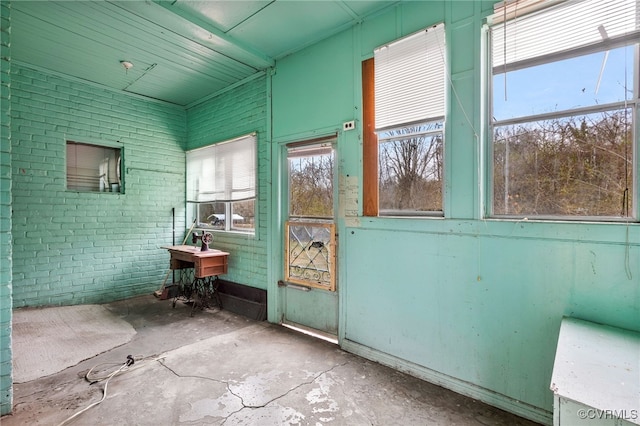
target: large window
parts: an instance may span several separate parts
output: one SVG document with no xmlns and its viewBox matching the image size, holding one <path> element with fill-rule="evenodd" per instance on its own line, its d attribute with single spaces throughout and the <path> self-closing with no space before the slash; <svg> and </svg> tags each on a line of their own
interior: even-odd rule
<svg viewBox="0 0 640 426">
<path fill-rule="evenodd" d="M 445 109 L 445 61 L 446 53 L 444 24 L 439 24 L 375 49 L 373 66 L 363 62 L 363 80 L 365 132 L 364 179 L 365 215 L 409 216 L 430 215 L 442 215 L 443 183 L 443 144 Z"/>
<path fill-rule="evenodd" d="M 634 130 L 638 103 L 638 42 L 640 37 L 637 0 L 602 1 L 598 0 L 565 1 L 558 5 L 516 17 L 518 7 L 530 2 L 498 3 L 490 33 L 491 48 L 492 88 L 492 214 L 498 216 L 553 218 L 604 219 L 629 218 L 635 215 L 633 195 L 637 193 L 634 158 L 638 140 Z"/>
<path fill-rule="evenodd" d="M 255 228 L 256 142 L 256 135 L 252 134 L 231 140 L 218 143 L 187 152 L 187 206 L 189 215 L 199 228 L 227 231 L 254 232 Z"/>
</svg>

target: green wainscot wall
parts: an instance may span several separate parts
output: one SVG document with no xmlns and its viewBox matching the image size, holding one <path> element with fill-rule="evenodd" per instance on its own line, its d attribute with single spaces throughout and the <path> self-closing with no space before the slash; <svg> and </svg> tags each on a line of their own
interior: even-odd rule
<svg viewBox="0 0 640 426">
<path fill-rule="evenodd" d="M 372 57 L 376 47 L 436 23 L 446 22 L 448 69 L 444 218 L 370 218 L 346 216 L 339 208 L 339 335 L 341 347 L 538 421 L 550 424 L 553 396 L 549 389 L 559 325 L 563 316 L 571 316 L 633 330 L 640 330 L 640 228 L 637 223 L 586 223 L 521 220 L 483 220 L 485 205 L 486 141 L 481 111 L 486 92 L 482 85 L 482 28 L 485 17 L 493 11 L 493 2 L 437 1 L 429 2 L 404 2 L 350 29 L 279 61 L 272 79 L 274 145 L 333 132 L 338 133 L 338 182 L 358 183 L 362 175 L 361 148 L 361 61 Z M 276 196 L 272 200 L 272 232 L 280 232 L 278 217 L 283 205 Z M 356 132 L 342 132 L 342 122 L 356 119 Z M 282 313 L 271 306 L 270 317 L 275 320 Z M 274 174 L 282 169 L 272 165 Z M 275 272 L 270 282 L 279 278 Z"/>
</svg>

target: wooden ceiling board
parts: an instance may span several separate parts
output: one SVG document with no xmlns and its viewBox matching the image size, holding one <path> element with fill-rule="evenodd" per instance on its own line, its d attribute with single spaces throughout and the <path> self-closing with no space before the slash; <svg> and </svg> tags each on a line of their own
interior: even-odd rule
<svg viewBox="0 0 640 426">
<path fill-rule="evenodd" d="M 203 94 L 207 94 L 221 90 L 233 83 L 228 81 L 197 77 L 197 72 L 188 70 L 168 64 L 169 65 L 158 65 L 142 77 L 134 81 L 123 90 L 141 95 L 163 100 L 183 106 L 189 104 L 192 100 L 201 98 Z"/>
<path fill-rule="evenodd" d="M 16 1 L 12 1 L 12 59 L 19 63 L 30 65 L 114 89 L 126 91 L 184 106 L 192 104 L 257 73 L 275 65 L 275 59 L 285 56 L 352 26 L 365 16 L 397 2 L 379 1 L 286 0 L 212 1 L 195 0 L 41 1 Z M 123 60 L 131 61 L 135 66 L 127 71 L 119 63 Z"/>
<path fill-rule="evenodd" d="M 216 32 L 209 31 L 205 28 L 207 24 L 203 22 L 199 25 L 176 14 L 172 6 L 162 3 L 158 4 L 153 2 L 144 1 L 126 1 L 122 2 L 110 2 L 125 11 L 143 17 L 165 30 L 179 35 L 229 58 L 256 69 L 263 69 L 273 66 L 273 61 L 261 52 L 252 52 L 245 48 L 240 47 L 235 41 L 227 37 L 220 37 Z"/>
<path fill-rule="evenodd" d="M 153 33 L 153 25 L 145 20 L 137 21 L 129 16 L 122 17 L 115 28 L 103 22 L 116 22 L 117 13 L 105 3 L 76 8 L 69 10 L 61 4 L 40 5 L 47 9 L 45 14 L 36 18 L 29 7 L 17 10 L 12 17 L 16 23 L 16 34 L 13 58 L 28 63 L 36 63 L 45 68 L 111 87 L 123 89 L 142 75 L 145 69 L 154 64 L 163 64 L 168 68 L 177 69 L 176 73 L 182 76 L 181 80 L 188 76 L 195 80 L 204 80 L 213 87 L 231 84 L 256 72 L 255 68 L 250 67 L 191 41 L 167 32 Z M 134 67 L 126 72 L 120 63 L 121 59 L 134 62 Z M 174 75 L 164 83 L 165 87 L 173 85 L 176 80 Z M 91 21 L 88 15 L 101 17 L 95 22 Z M 193 96 L 202 95 L 198 90 L 192 90 Z M 194 88 L 201 85 L 193 83 Z M 25 33 L 20 31 L 29 28 Z M 149 78 L 147 73 L 143 78 Z"/>
<path fill-rule="evenodd" d="M 158 25 L 138 16 L 122 13 L 121 9 L 109 3 L 93 3 L 94 8 L 104 7 L 99 11 L 103 13 L 104 19 L 108 22 L 115 22 L 119 20 L 120 24 L 116 29 L 109 26 L 99 27 L 101 39 L 115 39 L 120 36 L 125 46 L 133 46 L 136 51 L 155 55 L 154 62 L 163 62 L 181 64 L 189 64 L 190 67 L 209 68 L 214 65 L 221 69 L 211 75 L 219 75 L 226 74 L 230 76 L 236 76 L 240 74 L 250 75 L 258 69 L 249 66 L 200 44 L 168 30 L 162 31 Z M 147 48 L 142 50 L 137 46 L 141 44 Z M 135 58 L 127 58 L 135 63 Z"/>
<path fill-rule="evenodd" d="M 67 31 L 60 27 L 44 22 L 40 22 L 35 25 L 32 18 L 26 17 L 18 10 L 13 10 L 12 15 L 12 59 L 92 82 L 116 88 L 122 88 L 127 84 L 128 80 L 123 68 L 119 61 L 110 58 L 120 56 L 117 50 L 113 49 L 109 53 L 106 46 L 94 49 L 88 49 L 86 40 L 80 37 L 70 37 Z M 132 69 L 128 77 L 133 77 L 137 71 Z"/>
</svg>

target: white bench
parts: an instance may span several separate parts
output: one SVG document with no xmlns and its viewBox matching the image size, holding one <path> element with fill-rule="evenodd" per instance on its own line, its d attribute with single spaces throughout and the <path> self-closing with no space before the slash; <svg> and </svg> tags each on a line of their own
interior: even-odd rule
<svg viewBox="0 0 640 426">
<path fill-rule="evenodd" d="M 630 331 L 571 318 L 563 318 L 561 325 L 552 376 L 551 389 L 554 393 L 554 426 L 582 425 L 601 426 L 619 426 L 640 425 L 640 333 Z"/>
</svg>

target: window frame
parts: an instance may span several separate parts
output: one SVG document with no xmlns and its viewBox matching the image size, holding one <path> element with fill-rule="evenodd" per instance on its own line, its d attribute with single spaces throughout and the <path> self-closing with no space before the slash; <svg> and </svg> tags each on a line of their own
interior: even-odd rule
<svg viewBox="0 0 640 426">
<path fill-rule="evenodd" d="M 337 151 L 337 134 L 327 136 L 304 141 L 295 142 L 287 144 L 287 156 L 286 163 L 288 183 L 287 184 L 287 217 L 292 221 L 298 220 L 303 221 L 335 221 L 335 179 Z M 295 214 L 292 210 L 292 204 L 293 202 L 291 192 L 293 188 L 291 173 L 291 159 L 305 157 L 304 153 L 317 153 L 314 155 L 309 155 L 310 158 L 319 155 L 324 155 L 328 152 L 332 166 L 332 173 L 330 177 L 331 191 L 331 196 L 330 215 Z"/>
<path fill-rule="evenodd" d="M 578 221 L 601 222 L 639 222 L 638 209 L 640 194 L 639 172 L 640 158 L 640 66 L 638 62 L 640 55 L 640 39 L 637 32 L 611 40 L 605 40 L 596 44 L 581 46 L 564 51 L 536 57 L 517 62 L 515 67 L 506 66 L 509 72 L 557 62 L 627 46 L 633 50 L 632 76 L 633 92 L 630 99 L 602 104 L 596 104 L 544 113 L 494 120 L 494 82 L 493 49 L 491 34 L 491 25 L 485 25 L 483 29 L 485 33 L 486 51 L 486 69 L 487 113 L 486 117 L 487 129 L 487 148 L 486 159 L 487 181 L 486 216 L 493 219 L 517 220 L 530 219 L 574 222 Z M 520 214 L 495 214 L 494 198 L 496 186 L 495 178 L 495 128 L 510 125 L 532 123 L 552 119 L 577 118 L 591 114 L 618 111 L 623 111 L 630 108 L 631 150 L 629 156 L 632 167 L 628 190 L 632 197 L 628 216 L 613 216 L 533 214 L 529 212 Z M 542 13 L 564 2 L 556 2 L 546 7 L 533 9 L 531 13 Z M 517 18 L 512 16 L 506 19 L 506 23 Z M 498 24 L 504 24 L 498 15 Z"/>
<path fill-rule="evenodd" d="M 413 34 L 409 34 L 386 44 L 388 46 L 412 37 L 419 33 L 438 27 L 442 27 L 443 40 L 436 40 L 443 45 L 438 47 L 443 55 L 443 75 L 442 98 L 443 108 L 442 115 L 435 117 L 425 117 L 417 122 L 415 120 L 399 123 L 384 129 L 376 129 L 376 118 L 375 76 L 376 70 L 374 57 L 363 60 L 361 64 L 362 89 L 363 127 L 363 183 L 363 216 L 393 218 L 444 218 L 445 202 L 446 157 L 447 111 L 447 93 L 448 53 L 446 39 L 446 26 L 443 21 L 429 26 Z M 390 129 L 397 129 L 419 123 L 431 123 L 439 120 L 442 124 L 442 163 L 441 200 L 442 210 L 429 211 L 393 210 L 382 211 L 379 205 L 380 200 L 379 187 L 379 143 L 378 132 Z"/>
<path fill-rule="evenodd" d="M 80 193 L 101 193 L 124 194 L 124 158 L 124 147 L 120 144 L 110 143 L 106 142 L 82 141 L 82 138 L 71 138 L 65 140 L 65 190 Z M 81 147 L 95 151 L 95 155 L 99 155 L 98 150 L 108 151 L 112 153 L 109 157 L 109 159 L 113 158 L 115 164 L 113 166 L 107 165 L 107 182 L 103 182 L 102 175 L 97 175 L 95 178 L 98 184 L 96 189 L 83 189 L 82 186 L 90 186 L 80 184 L 70 185 L 70 179 L 77 179 L 82 178 L 77 172 L 71 175 L 70 170 L 80 168 L 77 153 L 75 157 L 74 166 L 70 164 L 71 160 L 69 154 L 70 145 Z M 103 165 L 98 162 L 87 164 L 89 160 L 85 158 L 82 165 L 90 165 L 89 169 L 96 170 L 98 174 Z M 111 178 L 115 179 L 112 182 Z"/>
<path fill-rule="evenodd" d="M 388 142 L 393 143 L 398 142 L 402 143 L 408 140 L 420 139 L 421 138 L 430 139 L 429 145 L 434 143 L 439 135 L 441 155 L 439 188 L 440 196 L 439 202 L 443 207 L 444 195 L 444 149 L 445 127 L 444 117 L 436 117 L 436 119 L 426 122 L 406 124 L 398 127 L 378 132 L 378 155 L 380 155 L 380 145 Z M 423 210 L 401 209 L 382 208 L 379 200 L 378 209 L 379 216 L 390 217 L 442 217 L 443 213 L 443 209 L 437 210 Z M 416 126 L 419 127 L 426 127 L 435 126 L 430 129 L 426 128 L 422 130 L 404 135 L 385 135 L 385 133 L 393 131 L 399 131 Z M 380 164 L 380 158 L 378 158 L 378 191 L 380 194 L 380 175 L 382 172 Z M 437 156 L 438 147 L 434 148 L 433 156 Z"/>
<path fill-rule="evenodd" d="M 185 161 L 186 178 L 187 182 L 186 197 L 186 212 L 191 221 L 195 224 L 193 229 L 198 229 L 219 232 L 255 235 L 258 221 L 256 219 L 257 214 L 258 186 L 258 140 L 257 131 L 237 137 L 220 141 L 201 147 L 187 151 Z M 190 187 L 191 183 L 189 169 L 189 154 L 201 151 L 206 152 L 207 149 L 213 149 L 213 154 L 210 158 L 214 161 L 218 153 L 216 147 L 222 144 L 231 144 L 237 142 L 244 142 L 250 137 L 253 141 L 253 145 L 251 149 L 253 152 L 253 167 L 252 172 L 253 188 L 248 189 L 252 196 L 237 198 L 230 196 L 220 199 L 190 200 L 192 191 Z M 253 226 L 249 228 L 234 226 L 235 221 L 234 217 L 236 210 L 233 206 L 238 203 L 243 203 L 249 201 L 253 201 Z M 224 213 L 225 218 L 222 225 L 214 225 L 206 222 L 212 215 L 221 213 L 213 213 L 204 220 L 201 216 L 201 207 L 208 205 L 212 206 L 214 212 L 216 203 L 224 206 Z M 231 189 L 230 193 L 235 193 L 237 190 Z M 226 220 L 229 216 L 233 220 Z M 232 156 L 235 153 L 227 153 Z M 215 179 L 214 175 L 211 179 Z M 226 182 L 226 186 L 230 182 Z M 198 198 L 197 194 L 194 198 Z"/>
<path fill-rule="evenodd" d="M 196 224 L 195 229 L 211 231 L 232 232 L 236 232 L 246 234 L 255 234 L 255 220 L 256 210 L 255 205 L 257 197 L 250 199 L 244 200 L 221 202 L 204 202 L 198 203 L 188 202 L 187 210 L 190 217 L 192 217 Z M 234 220 L 233 216 L 235 213 L 234 204 L 245 202 L 247 201 L 253 201 L 254 204 L 253 209 L 254 220 L 253 227 L 249 228 L 245 228 L 234 226 Z M 225 218 L 222 222 L 222 225 L 207 224 L 201 220 L 200 212 L 200 208 L 205 205 L 213 205 L 216 204 L 223 204 L 224 208 L 224 213 Z M 208 219 L 215 214 L 221 214 L 219 213 L 214 213 L 205 218 Z M 225 217 L 231 217 L 232 221 L 227 221 Z"/>
</svg>

